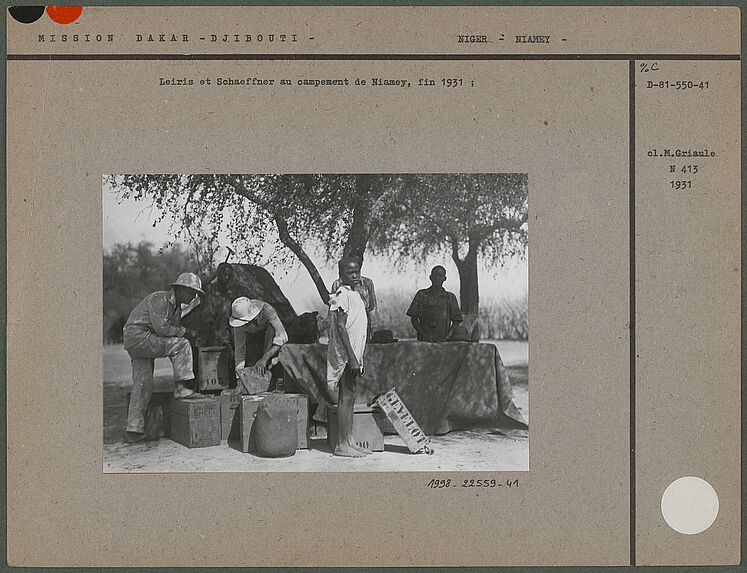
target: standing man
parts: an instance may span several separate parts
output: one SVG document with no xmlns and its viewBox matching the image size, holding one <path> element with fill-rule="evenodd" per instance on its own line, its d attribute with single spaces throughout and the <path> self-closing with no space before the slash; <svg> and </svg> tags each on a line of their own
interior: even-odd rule
<svg viewBox="0 0 747 573">
<path fill-rule="evenodd" d="M 132 310 L 123 330 L 125 347 L 131 358 L 133 383 L 128 412 L 126 440 L 131 443 L 145 440 L 145 414 L 152 395 L 154 358 L 168 357 L 172 363 L 175 385 L 174 398 L 202 397 L 187 385 L 194 380 L 192 349 L 186 337 L 193 338 L 196 333 L 181 326 L 181 305 L 190 303 L 197 295 L 204 295 L 199 277 L 192 273 L 181 273 L 168 291 L 157 291 L 147 296 Z"/>
<path fill-rule="evenodd" d="M 449 338 L 452 329 L 463 321 L 456 297 L 453 293 L 446 291 L 443 287 L 446 277 L 446 269 L 441 266 L 434 266 L 430 274 L 431 287 L 417 292 L 406 314 L 411 317 L 411 322 L 417 333 L 417 340 L 429 342 L 444 342 Z"/>
<path fill-rule="evenodd" d="M 349 457 L 363 457 L 368 453 L 353 442 L 352 435 L 355 397 L 357 380 L 363 373 L 363 360 L 368 328 L 368 322 L 365 303 L 355 288 L 360 282 L 360 263 L 354 258 L 343 258 L 338 265 L 341 285 L 330 298 L 330 336 L 327 352 L 327 385 L 330 401 L 338 404 L 338 439 L 333 451 L 334 455 Z"/>
</svg>

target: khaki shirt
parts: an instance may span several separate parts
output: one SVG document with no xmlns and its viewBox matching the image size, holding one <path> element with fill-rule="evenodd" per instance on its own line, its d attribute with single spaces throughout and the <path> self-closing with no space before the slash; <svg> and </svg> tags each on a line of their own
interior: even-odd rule
<svg viewBox="0 0 747 573">
<path fill-rule="evenodd" d="M 418 291 L 406 313 L 410 317 L 417 318 L 425 332 L 418 332 L 417 338 L 421 341 L 436 342 L 442 342 L 446 341 L 452 322 L 462 322 L 463 318 L 460 311 L 458 302 L 454 294 L 443 289 L 438 290 L 432 288 L 424 289 Z"/>
<path fill-rule="evenodd" d="M 187 330 L 180 325 L 181 317 L 181 309 L 177 302 L 173 289 L 168 291 L 157 291 L 146 296 L 131 312 L 123 329 L 125 350 L 137 344 L 150 334 L 154 334 L 161 337 L 183 337 Z"/>
</svg>

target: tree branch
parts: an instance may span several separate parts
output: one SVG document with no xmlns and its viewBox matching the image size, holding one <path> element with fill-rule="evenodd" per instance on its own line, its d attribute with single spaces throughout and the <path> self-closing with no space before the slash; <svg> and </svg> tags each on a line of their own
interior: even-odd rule
<svg viewBox="0 0 747 573">
<path fill-rule="evenodd" d="M 270 205 L 253 194 L 243 185 L 238 182 L 232 185 L 234 192 L 244 197 L 265 210 L 272 216 L 278 231 L 278 235 L 282 243 L 293 252 L 309 273 L 324 304 L 328 304 L 329 300 L 329 293 L 325 284 L 318 270 L 299 242 L 292 237 L 289 231 L 287 223 L 280 213 L 274 213 Z"/>
<path fill-rule="evenodd" d="M 458 240 L 453 236 L 449 236 L 449 240 L 451 244 L 452 252 L 452 258 L 458 267 L 464 262 L 459 256 L 459 245 Z"/>
<path fill-rule="evenodd" d="M 279 216 L 275 216 L 274 219 L 281 242 L 289 248 L 296 256 L 308 271 L 324 304 L 328 304 L 330 297 L 325 284 L 315 265 L 304 251 L 302 247 L 290 234 L 285 220 Z"/>
</svg>

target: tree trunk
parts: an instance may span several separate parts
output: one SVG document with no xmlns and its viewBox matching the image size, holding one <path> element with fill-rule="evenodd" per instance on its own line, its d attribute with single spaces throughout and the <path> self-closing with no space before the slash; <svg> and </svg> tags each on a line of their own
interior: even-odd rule
<svg viewBox="0 0 747 573">
<path fill-rule="evenodd" d="M 372 199 L 374 192 L 373 186 L 375 185 L 374 176 L 368 175 L 358 175 L 355 177 L 358 194 L 356 200 L 353 206 L 353 218 L 347 239 L 343 250 L 345 256 L 352 255 L 363 256 L 366 248 L 370 232 L 371 207 Z"/>
<path fill-rule="evenodd" d="M 460 306 L 463 314 L 472 314 L 476 315 L 479 311 L 479 288 L 478 281 L 477 252 L 470 251 L 464 259 L 455 259 L 460 279 Z"/>
<path fill-rule="evenodd" d="M 478 272 L 477 264 L 479 240 L 474 237 L 470 237 L 469 244 L 469 250 L 464 258 L 459 257 L 459 241 L 452 237 L 452 257 L 458 269 L 460 281 L 460 307 L 463 319 L 462 325 L 467 329 L 473 341 L 478 341 L 481 336 L 479 321 L 479 295 Z"/>
</svg>

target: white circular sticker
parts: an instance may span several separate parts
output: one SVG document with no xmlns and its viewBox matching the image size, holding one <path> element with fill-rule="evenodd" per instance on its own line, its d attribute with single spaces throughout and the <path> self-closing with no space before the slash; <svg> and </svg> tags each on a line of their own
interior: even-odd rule
<svg viewBox="0 0 747 573">
<path fill-rule="evenodd" d="M 667 524 L 677 532 L 685 534 L 695 534 L 703 532 L 713 524 L 718 514 L 719 508 L 718 496 L 711 484 L 701 478 L 689 476 L 677 479 L 668 486 L 664 492 L 661 502 L 661 512 Z"/>
</svg>

